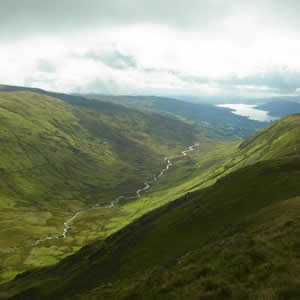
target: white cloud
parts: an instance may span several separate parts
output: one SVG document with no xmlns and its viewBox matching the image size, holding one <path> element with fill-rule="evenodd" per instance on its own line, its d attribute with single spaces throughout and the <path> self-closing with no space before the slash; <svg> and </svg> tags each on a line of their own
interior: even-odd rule
<svg viewBox="0 0 300 300">
<path fill-rule="evenodd" d="M 144 2 L 139 2 L 136 8 L 145 19 L 132 16 L 128 7 L 123 7 L 124 11 L 119 10 L 116 16 L 97 22 L 97 14 L 90 12 L 94 5 L 98 5 L 96 1 L 90 1 L 89 13 L 85 18 L 78 9 L 84 7 L 83 2 L 77 7 L 73 7 L 72 17 L 81 16 L 78 26 L 71 16 L 62 26 L 63 30 L 60 34 L 57 25 L 53 24 L 54 29 L 43 32 L 36 30 L 33 35 L 27 27 L 22 38 L 13 38 L 2 41 L 0 49 L 0 81 L 4 84 L 26 85 L 64 92 L 80 91 L 87 92 L 137 94 L 135 93 L 184 94 L 217 94 L 249 96 L 257 96 L 299 93 L 300 83 L 300 62 L 298 58 L 300 51 L 300 42 L 299 38 L 300 29 L 293 7 L 298 7 L 297 2 L 287 1 L 286 7 L 280 0 L 259 2 L 230 1 L 230 5 L 218 6 L 223 1 L 213 1 L 210 6 L 200 5 L 200 1 L 192 1 L 185 11 L 169 5 L 169 13 L 166 2 L 161 10 L 155 11 L 155 5 L 150 6 Z M 45 11 L 36 7 L 32 11 L 39 11 L 38 18 L 30 23 L 41 22 Z M 61 22 L 67 11 L 62 10 L 54 19 Z M 86 26 L 82 25 L 82 19 L 88 20 L 89 14 L 93 21 Z M 18 14 L 23 16 L 27 13 L 25 20 L 33 12 L 20 10 Z M 112 15 L 114 4 L 106 6 L 108 15 Z M 44 16 L 46 23 L 51 26 L 51 13 Z M 62 8 L 67 9 L 67 1 L 62 1 Z M 197 13 L 200 9 L 199 16 L 202 20 L 197 20 Z M 180 16 L 185 20 L 181 23 Z"/>
</svg>

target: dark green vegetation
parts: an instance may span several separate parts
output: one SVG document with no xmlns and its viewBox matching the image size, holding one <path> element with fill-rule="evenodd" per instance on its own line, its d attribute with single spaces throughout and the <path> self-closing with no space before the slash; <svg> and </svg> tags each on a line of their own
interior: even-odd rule
<svg viewBox="0 0 300 300">
<path fill-rule="evenodd" d="M 190 192 L 170 203 L 144 215 L 103 241 L 92 243 L 54 266 L 31 271 L 19 276 L 13 281 L 2 286 L 0 290 L 3 299 L 15 295 L 14 299 L 219 299 L 299 299 L 300 295 L 299 273 L 300 269 L 299 243 L 300 225 L 299 213 L 300 209 L 300 115 L 293 115 L 274 123 L 240 145 L 225 162 L 224 159 L 212 168 L 205 178 L 216 184 L 197 190 L 206 185 L 204 177 L 199 178 L 199 186 L 185 182 Z"/>
<path fill-rule="evenodd" d="M 286 100 L 279 100 L 277 101 L 273 101 L 257 107 L 255 108 L 262 110 L 268 111 L 271 116 L 278 117 L 282 117 L 287 115 L 296 113 L 300 113 L 300 103 L 295 102 Z"/>
<path fill-rule="evenodd" d="M 101 101 L 106 101 L 131 106 L 148 108 L 166 112 L 197 123 L 208 128 L 214 127 L 218 129 L 219 135 L 229 138 L 235 137 L 244 139 L 250 136 L 260 129 L 268 125 L 269 123 L 250 120 L 248 118 L 232 114 L 230 109 L 219 107 L 213 105 L 202 103 L 193 103 L 181 101 L 173 99 L 156 97 L 128 96 L 113 96 L 89 95 L 89 99 L 97 99 Z"/>
<path fill-rule="evenodd" d="M 0 281 L 5 281 L 12 278 L 18 273 L 33 267 L 52 264 L 73 253 L 89 241 L 106 237 L 144 212 L 161 205 L 156 198 L 139 208 L 138 201 L 109 209 L 104 208 L 80 215 L 67 239 L 60 239 L 44 242 L 36 247 L 22 247 L 10 250 L 10 246 L 20 246 L 33 242 L 42 237 L 60 235 L 64 229 L 63 223 L 77 211 L 86 209 L 99 202 L 106 206 L 119 195 L 132 195 L 147 180 L 158 174 L 165 165 L 164 156 L 176 154 L 195 142 L 199 142 L 209 148 L 212 141 L 217 140 L 215 130 L 196 126 L 158 112 L 130 108 L 114 104 L 88 100 L 80 97 L 48 92 L 42 90 L 0 86 L 0 252 Z M 220 145 L 228 143 L 228 147 L 233 147 L 235 143 L 219 141 Z M 183 169 L 193 169 L 194 163 L 190 162 Z M 175 175 L 178 180 L 186 176 L 183 172 Z M 215 156 L 220 159 L 225 157 L 225 153 Z M 171 184 L 171 175 L 164 184 Z M 184 164 L 188 162 L 178 162 Z"/>
</svg>

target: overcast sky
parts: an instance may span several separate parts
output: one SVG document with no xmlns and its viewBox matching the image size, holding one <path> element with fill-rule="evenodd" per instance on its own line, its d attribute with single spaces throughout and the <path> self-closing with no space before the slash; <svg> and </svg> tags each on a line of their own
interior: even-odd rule
<svg viewBox="0 0 300 300">
<path fill-rule="evenodd" d="M 54 91 L 113 94 L 193 95 L 197 96 L 206 95 L 261 97 L 280 95 L 300 95 L 300 0 L 294 0 L 143 0 L 0 0 L 0 83 L 38 87 Z"/>
</svg>

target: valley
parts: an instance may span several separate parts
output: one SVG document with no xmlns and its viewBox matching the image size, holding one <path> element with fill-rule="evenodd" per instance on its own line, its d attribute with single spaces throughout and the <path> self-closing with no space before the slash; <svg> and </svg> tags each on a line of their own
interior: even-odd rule
<svg viewBox="0 0 300 300">
<path fill-rule="evenodd" d="M 288 295 L 298 296 L 299 291 L 297 284 L 297 273 L 300 265 L 297 253 L 297 237 L 299 230 L 299 222 L 297 213 L 299 204 L 299 171 L 297 146 L 300 142 L 299 125 L 300 119 L 299 115 L 293 115 L 276 122 L 233 149 L 230 155 L 211 169 L 211 180 L 216 182 L 203 188 L 191 186 L 189 180 L 184 183 L 188 189 L 175 200 L 145 214 L 103 241 L 95 241 L 53 267 L 43 268 L 18 276 L 13 282 L 2 286 L 2 296 L 17 294 L 13 299 L 37 299 L 41 297 L 45 299 L 55 298 L 60 299 L 113 299 L 117 294 L 120 299 L 134 298 L 138 299 L 169 298 L 181 299 L 185 297 L 191 298 L 208 297 L 212 299 L 239 299 L 243 297 L 278 295 L 282 299 Z M 284 288 L 279 284 L 283 280 L 287 280 Z"/>
<path fill-rule="evenodd" d="M 200 174 L 205 170 L 194 166 L 198 163 L 192 157 L 208 155 L 202 162 L 213 163 L 215 157 L 206 153 L 220 144 L 221 150 L 232 147 L 240 142 L 225 140 L 212 128 L 199 127 L 156 112 L 148 112 L 108 103 L 100 103 L 66 95 L 15 87 L 2 87 L 0 94 L 2 132 L 1 165 L 2 191 L 0 197 L 0 212 L 1 216 L 0 229 L 1 242 L 0 281 L 7 281 L 19 273 L 34 267 L 50 265 L 73 253 L 91 241 L 105 238 L 143 214 L 172 200 L 184 192 L 179 189 L 170 196 L 167 186 L 175 186 L 181 179 L 190 180 L 196 176 L 196 171 Z M 191 149 L 186 147 L 198 141 L 197 154 L 189 153 Z M 178 154 L 182 151 L 189 154 L 188 158 L 183 160 Z M 220 159 L 224 159 L 228 152 L 215 154 Z M 151 180 L 160 179 L 148 190 Z M 169 156 L 175 166 L 171 166 L 171 161 L 165 159 L 165 155 Z M 168 170 L 168 176 L 162 175 Z M 150 196 L 151 200 L 143 200 Z"/>
<path fill-rule="evenodd" d="M 10 254 L 4 249 L 24 245 L 31 245 L 43 237 L 48 238 L 60 235 L 64 230 L 64 223 L 79 211 L 88 209 L 98 203 L 105 206 L 122 193 L 132 193 L 136 186 L 142 185 L 145 179 L 160 171 L 164 164 L 163 153 L 176 153 L 193 143 L 201 133 L 190 126 L 172 119 L 124 108 L 109 104 L 101 104 L 98 115 L 95 109 L 66 103 L 59 99 L 28 91 L 1 92 L 1 186 L 0 204 L 1 222 L 1 248 L 3 252 L 1 264 L 1 275 L 8 279 L 15 274 L 15 263 L 20 268 L 20 260 L 25 262 L 24 268 L 30 268 L 34 263 L 36 256 L 26 261 L 31 250 L 30 247 L 19 249 Z M 60 257 L 70 254 L 84 244 L 86 237 L 83 232 L 83 238 L 78 237 L 75 242 L 60 246 L 63 250 L 56 251 Z M 45 255 L 38 256 L 38 265 L 56 262 L 58 260 L 47 251 Z M 179 131 L 187 131 L 182 139 L 176 135 L 176 142 L 172 129 L 177 123 Z M 151 134 L 147 133 L 147 126 L 151 130 Z M 157 127 L 165 122 L 167 126 Z M 122 125 L 122 130 L 116 129 Z M 136 125 L 140 123 L 140 130 Z"/>
<path fill-rule="evenodd" d="M 162 169 L 160 173 L 156 177 L 155 175 L 151 181 L 144 182 L 144 187 L 139 189 L 131 196 L 126 196 L 128 197 L 122 195 L 113 200 L 106 206 L 101 205 L 101 202 L 97 203 L 93 206 L 89 208 L 77 212 L 70 218 L 64 222 L 64 227 L 63 231 L 61 235 L 53 236 L 48 236 L 41 238 L 37 240 L 31 244 L 20 245 L 12 247 L 4 248 L 0 249 L 1 252 L 10 252 L 20 248 L 30 247 L 34 247 L 38 245 L 43 242 L 56 239 L 67 238 L 68 233 L 72 228 L 71 224 L 76 221 L 77 217 L 85 213 L 87 213 L 93 210 L 100 209 L 107 209 L 112 208 L 116 205 L 118 205 L 120 201 L 133 200 L 139 199 L 142 195 L 141 194 L 148 190 L 151 186 L 153 184 L 158 181 L 161 176 L 165 175 L 165 174 L 173 164 L 170 159 L 186 156 L 188 152 L 194 151 L 196 147 L 199 147 L 199 144 L 194 144 L 196 145 L 189 146 L 187 150 L 182 151 L 181 154 L 175 155 L 170 158 L 166 157 L 164 159 L 167 163 L 166 167 Z"/>
<path fill-rule="evenodd" d="M 298 222 L 295 214 L 289 212 L 297 209 L 299 190 L 298 186 L 299 115 L 291 115 L 273 123 L 245 140 L 233 134 L 229 137 L 217 127 L 143 106 L 137 107 L 67 95 L 14 87 L 4 87 L 0 95 L 2 141 L 0 213 L 1 258 L 0 263 L 0 298 L 25 299 L 114 299 L 117 294 L 119 299 L 190 298 L 204 297 L 238 299 L 254 294 L 254 290 L 262 294 L 274 293 L 279 295 L 287 293 L 278 289 L 275 283 L 282 279 L 276 268 L 287 268 L 287 252 L 294 253 Z M 267 288 L 259 289 L 262 264 L 266 268 L 271 268 L 277 277 L 264 279 Z M 285 248 L 269 238 L 276 233 L 269 226 L 279 227 L 281 240 L 285 235 Z M 281 254 L 265 257 L 266 248 L 276 246 Z M 298 271 L 298 261 L 293 253 L 293 272 Z M 293 290 L 294 281 L 286 287 L 289 294 L 298 292 Z M 228 264 L 225 260 L 228 255 L 236 257 Z M 251 268 L 251 287 L 247 274 Z M 259 259 L 252 257 L 257 251 Z M 288 212 L 282 215 L 280 210 Z"/>
</svg>

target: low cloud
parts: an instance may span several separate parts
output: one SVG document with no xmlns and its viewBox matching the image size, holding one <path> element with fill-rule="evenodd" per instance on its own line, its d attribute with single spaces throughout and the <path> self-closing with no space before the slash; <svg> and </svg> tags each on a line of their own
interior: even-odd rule
<svg viewBox="0 0 300 300">
<path fill-rule="evenodd" d="M 92 51 L 90 51 L 81 57 L 88 59 L 91 59 L 98 62 L 101 62 L 109 67 L 113 68 L 114 69 L 120 69 L 120 70 L 137 67 L 137 65 L 136 61 L 134 57 L 129 55 L 125 55 L 121 53 L 117 50 L 110 52 L 103 53 L 91 50 Z"/>
<path fill-rule="evenodd" d="M 180 79 L 180 80 L 201 85 L 204 84 L 208 84 L 212 86 L 218 87 L 218 89 L 223 91 L 231 89 L 233 91 L 237 89 L 242 90 L 253 90 L 277 93 L 281 95 L 285 95 L 289 94 L 294 95 L 299 92 L 300 88 L 300 72 L 290 70 L 285 67 L 282 67 L 277 70 L 268 71 L 249 75 L 245 76 L 231 76 L 223 78 L 217 79 L 207 77 L 203 76 L 196 76 L 184 74 L 180 72 L 173 71 L 172 74 Z"/>
<path fill-rule="evenodd" d="M 295 93 L 300 86 L 300 72 L 287 70 L 275 70 L 266 73 L 262 73 L 250 75 L 245 77 L 237 78 L 239 77 L 234 77 L 224 81 L 224 83 L 227 83 L 235 85 L 251 85 L 261 87 L 267 87 L 271 89 L 275 89 L 284 94 Z"/>
<path fill-rule="evenodd" d="M 50 62 L 46 60 L 39 60 L 37 63 L 37 70 L 43 73 L 55 73 L 57 69 L 55 64 Z"/>
<path fill-rule="evenodd" d="M 26 38 L 30 35 L 49 34 L 57 34 L 61 32 L 74 33 L 88 29 L 118 27 L 143 24 L 164 25 L 181 30 L 196 30 L 200 31 L 213 30 L 221 31 L 236 17 L 242 21 L 249 18 L 267 27 L 271 26 L 298 29 L 300 28 L 300 21 L 298 13 L 300 9 L 300 4 L 298 0 L 254 0 L 250 1 L 232 0 L 189 0 L 185 1 L 179 0 L 151 0 L 112 0 L 108 1 L 90 0 L 53 0 L 49 1 L 33 0 L 22 1 L 18 0 L 0 0 L 0 33 L 2 39 Z"/>
<path fill-rule="evenodd" d="M 21 38 L 25 35 L 34 35 L 42 33 L 47 34 L 65 32 L 73 32 L 100 27 L 105 28 L 131 25 L 136 24 L 162 24 L 179 28 L 192 28 L 200 25 L 204 26 L 228 14 L 231 10 L 235 1 L 209 0 L 200 1 L 198 0 L 190 0 L 186 2 L 179 0 L 150 1 L 146 0 L 113 0 L 109 1 L 89 0 L 53 0 L 49 1 L 31 0 L 22 1 L 18 0 L 0 0 L 0 33 L 2 37 L 13 39 L 16 37 Z"/>
</svg>

